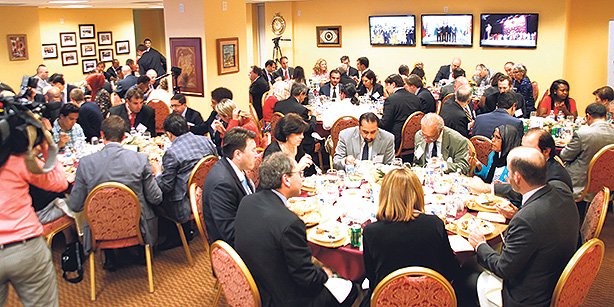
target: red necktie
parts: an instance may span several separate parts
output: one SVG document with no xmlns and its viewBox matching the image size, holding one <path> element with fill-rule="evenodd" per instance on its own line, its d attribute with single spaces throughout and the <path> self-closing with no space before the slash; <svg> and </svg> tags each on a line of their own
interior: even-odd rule
<svg viewBox="0 0 614 307">
<path fill-rule="evenodd" d="M 136 116 L 136 112 L 135 114 L 134 112 L 130 114 L 130 127 L 134 127 L 135 123 Z"/>
<path fill-rule="evenodd" d="M 284 70 L 284 80 L 289 80 L 288 70 Z"/>
</svg>

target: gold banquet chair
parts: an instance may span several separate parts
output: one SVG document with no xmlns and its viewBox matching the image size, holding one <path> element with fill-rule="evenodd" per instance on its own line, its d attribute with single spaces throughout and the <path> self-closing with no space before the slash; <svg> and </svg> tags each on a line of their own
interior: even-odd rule
<svg viewBox="0 0 614 307">
<path fill-rule="evenodd" d="M 606 187 L 603 187 L 603 189 L 595 195 L 588 208 L 586 212 L 586 215 L 580 231 L 582 235 L 584 243 L 594 238 L 598 238 L 605 222 L 610 194 L 610 190 Z"/>
<path fill-rule="evenodd" d="M 415 134 L 421 127 L 420 123 L 425 114 L 422 112 L 418 111 L 413 113 L 408 117 L 403 126 L 402 131 L 402 137 L 401 142 L 399 148 L 395 154 L 395 156 L 399 158 L 406 155 L 413 154 L 415 145 Z"/>
<path fill-rule="evenodd" d="M 255 282 L 249 270 L 241 258 L 232 247 L 225 242 L 218 240 L 211 245 L 211 258 L 212 266 L 220 284 L 220 288 L 217 292 L 214 300 L 213 307 L 217 306 L 222 290 L 229 306 L 254 307 L 261 307 L 261 301 L 259 292 Z"/>
<path fill-rule="evenodd" d="M 610 144 L 605 146 L 594 155 L 589 164 L 586 184 L 584 189 L 581 194 L 576 200 L 576 202 L 582 201 L 587 195 L 594 194 L 600 191 L 604 187 L 608 187 L 611 191 L 614 187 L 614 176 L 611 175 L 614 173 L 614 144 Z"/>
<path fill-rule="evenodd" d="M 352 116 L 343 116 L 335 121 L 330 130 L 330 137 L 332 141 L 331 147 L 328 148 L 329 152 L 330 163 L 330 167 L 334 169 L 333 163 L 333 159 L 338 141 L 339 141 L 339 136 L 340 132 L 348 128 L 354 127 L 359 125 L 359 120 Z"/>
<path fill-rule="evenodd" d="M 449 282 L 439 273 L 431 269 L 416 266 L 399 269 L 386 276 L 375 288 L 371 300 L 370 307 L 415 306 L 430 306 L 453 307 L 457 306 L 456 296 L 454 290 Z"/>
</svg>

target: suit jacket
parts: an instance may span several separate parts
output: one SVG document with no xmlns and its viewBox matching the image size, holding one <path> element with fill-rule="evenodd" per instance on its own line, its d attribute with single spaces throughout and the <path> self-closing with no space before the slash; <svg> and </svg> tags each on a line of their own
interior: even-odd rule
<svg viewBox="0 0 614 307">
<path fill-rule="evenodd" d="M 121 66 L 119 66 L 117 70 L 113 67 L 112 66 L 108 68 L 105 74 L 105 77 L 109 82 L 111 78 L 118 78 L 117 72 L 121 69 Z"/>
<path fill-rule="evenodd" d="M 141 217 L 140 226 L 146 243 L 154 245 L 157 239 L 157 225 L 153 207 L 161 203 L 162 199 L 162 193 L 155 180 L 147 155 L 123 148 L 119 143 L 108 143 L 101 151 L 81 158 L 77 170 L 75 182 L 71 192 L 70 208 L 74 211 L 79 212 L 83 210 L 86 197 L 95 186 L 104 182 L 115 181 L 126 185 L 136 194 L 141 206 Z M 86 238 L 85 242 L 92 242 Z"/>
<path fill-rule="evenodd" d="M 161 76 L 165 74 L 167 69 L 166 59 L 161 53 L 151 47 L 150 49 L 142 54 L 138 61 L 139 69 L 139 73 L 144 76 L 148 70 L 151 69 L 155 70 L 158 76 Z"/>
<path fill-rule="evenodd" d="M 381 120 L 382 124 L 381 128 L 393 134 L 395 138 L 395 150 L 399 148 L 402 137 L 402 129 L 406 120 L 412 113 L 422 110 L 420 99 L 415 95 L 402 88 L 390 95 L 384 103 L 383 114 Z"/>
<path fill-rule="evenodd" d="M 275 71 L 273 76 L 274 76 L 275 79 L 279 77 L 280 78 L 285 81 L 283 71 L 281 67 Z M 288 67 L 288 71 L 289 79 L 292 79 L 292 76 L 294 72 L 294 68 L 292 67 Z"/>
<path fill-rule="evenodd" d="M 495 251 L 487 244 L 480 244 L 477 248 L 477 258 L 479 263 L 487 269 L 503 279 L 502 297 L 504 306 L 549 306 L 555 286 L 562 272 L 576 250 L 577 241 L 579 230 L 579 218 L 577 209 L 570 193 L 547 184 L 532 195 L 511 220 L 505 234 L 503 248 L 500 254 Z"/>
<path fill-rule="evenodd" d="M 241 201 L 247 194 L 241 182 L 227 158 L 221 158 L 211 169 L 208 174 L 203 188 L 202 207 L 206 227 L 209 238 L 210 245 L 217 240 L 222 240 L 234 247 L 235 233 L 235 220 L 238 208 Z M 255 191 L 253 184 L 250 180 L 251 190 Z"/>
<path fill-rule="evenodd" d="M 355 87 L 357 86 L 357 82 L 355 81 L 350 77 L 346 74 L 342 74 L 340 78 L 340 84 L 346 85 L 351 84 L 355 86 Z"/>
<path fill-rule="evenodd" d="M 358 77 L 359 75 L 359 73 L 357 69 L 353 67 L 349 66 L 348 65 L 348 70 L 345 74 L 349 76 L 350 77 Z"/>
<path fill-rule="evenodd" d="M 332 88 L 330 82 L 326 82 L 323 86 L 321 86 L 319 90 L 319 94 L 324 96 L 331 97 L 331 92 Z M 341 89 L 342 89 L 344 85 L 341 83 L 340 83 L 336 85 L 338 89 L 337 90 L 338 93 L 337 98 L 340 99 L 340 97 Z"/>
<path fill-rule="evenodd" d="M 141 110 L 136 116 L 133 128 L 137 128 L 139 124 L 143 124 L 151 134 L 152 136 L 156 136 L 155 123 L 155 111 L 151 107 L 144 105 Z M 109 111 L 110 115 L 117 115 L 124 119 L 125 123 L 125 131 L 130 132 L 131 128 L 128 114 L 125 104 L 121 104 L 111 108 Z"/>
<path fill-rule="evenodd" d="M 416 94 L 421 101 L 422 105 L 422 110 L 425 114 L 429 113 L 436 112 L 436 102 L 434 97 L 431 92 L 427 89 L 422 87 L 418 90 Z"/>
<path fill-rule="evenodd" d="M 212 124 L 215 119 L 219 119 L 218 113 L 214 110 L 212 110 L 208 118 L 204 123 L 206 129 L 209 134 L 209 136 L 217 147 L 218 155 L 222 156 L 222 139 L 220 133 L 216 130 L 212 128 Z M 220 119 L 221 122 L 224 127 L 227 127 L 227 123 L 223 121 Z"/>
<path fill-rule="evenodd" d="M 450 128 L 458 132 L 467 139 L 469 136 L 468 123 L 469 125 L 470 121 L 465 112 L 458 102 L 454 101 L 450 101 L 442 105 L 440 112 L 440 116 L 444 119 L 445 126 Z"/>
<path fill-rule="evenodd" d="M 459 133 L 447 127 L 444 127 L 442 133 L 441 155 L 448 165 L 448 168 L 446 172 L 454 172 L 459 168 L 462 174 L 467 174 L 469 170 L 468 155 L 468 140 Z M 420 166 L 426 165 L 426 155 L 427 145 L 420 131 L 418 131 L 415 136 L 415 141 L 414 162 Z"/>
<path fill-rule="evenodd" d="M 70 84 L 66 84 L 65 86 L 66 92 L 64 96 L 63 104 L 70 102 L 70 94 L 73 89 L 78 88 L 75 86 Z"/>
<path fill-rule="evenodd" d="M 312 305 L 314 300 L 324 290 L 324 283 L 329 279 L 323 269 L 315 265 L 311 261 L 312 253 L 307 243 L 305 225 L 295 214 L 288 210 L 280 197 L 270 190 L 264 190 L 244 198 L 239 206 L 236 219 L 236 240 L 235 249 L 246 264 L 253 276 L 260 293 L 263 306 L 307 306 Z"/>
<path fill-rule="evenodd" d="M 384 98 L 384 87 L 380 84 L 376 83 L 375 85 L 374 83 L 373 89 L 370 96 L 369 96 L 372 100 L 376 100 L 380 98 Z M 357 92 L 359 96 L 367 95 L 367 89 L 360 83 L 359 88 L 358 87 Z"/>
<path fill-rule="evenodd" d="M 137 83 L 137 79 L 134 75 L 130 74 L 130 75 L 124 77 L 124 79 L 118 81 L 116 90 L 114 91 L 121 97 L 119 98 L 124 98 L 125 95 L 128 90 Z"/>
<path fill-rule="evenodd" d="M 441 88 L 440 93 L 439 100 L 442 101 L 446 96 L 450 94 L 454 94 L 454 85 L 455 81 L 452 81 L 452 82 L 446 85 Z"/>
<path fill-rule="evenodd" d="M 304 138 L 302 144 L 304 148 L 307 153 L 311 153 L 310 148 L 313 147 L 314 141 L 311 135 L 315 130 L 316 125 L 316 121 L 315 116 L 310 116 L 307 108 L 300 104 L 296 98 L 291 95 L 288 99 L 276 102 L 274 109 L 273 108 L 274 112 L 279 112 L 285 115 L 289 113 L 294 113 L 299 115 L 309 124 L 309 128 L 304 133 Z"/>
<path fill-rule="evenodd" d="M 444 65 L 442 66 L 441 66 L 437 73 L 433 82 L 434 85 L 443 79 L 449 79 L 451 70 L 450 65 Z"/>
<path fill-rule="evenodd" d="M 347 156 L 351 155 L 357 159 L 361 159 L 361 154 L 364 144 L 361 147 L 361 137 L 358 127 L 351 127 L 340 132 L 338 141 L 333 160 L 334 166 L 337 169 L 344 169 L 344 161 Z M 394 136 L 390 133 L 382 129 L 378 129 L 378 131 L 371 147 L 370 161 L 376 156 L 383 156 L 382 164 L 390 164 L 394 158 Z"/>
<path fill-rule="evenodd" d="M 262 119 L 263 116 L 262 111 L 262 98 L 265 92 L 269 91 L 270 88 L 268 83 L 264 77 L 260 76 L 252 82 L 249 88 L 249 93 L 252 99 L 252 105 L 253 105 L 258 117 L 258 119 Z"/>
<path fill-rule="evenodd" d="M 486 96 L 486 101 L 484 107 L 480 111 L 481 114 L 488 113 L 494 111 L 497 107 L 497 103 L 500 93 L 496 91 L 496 93 Z M 517 101 L 516 106 L 516 110 L 522 110 L 523 112 L 522 116 L 517 116 L 522 119 L 523 117 L 528 118 L 531 112 L 526 109 L 524 99 L 522 95 L 518 93 L 514 93 Z"/>
<path fill-rule="evenodd" d="M 185 114 L 185 118 L 188 123 L 190 131 L 194 134 L 199 135 L 203 135 L 208 132 L 208 128 L 205 123 L 200 113 L 197 111 L 193 109 L 188 107 Z"/>
<path fill-rule="evenodd" d="M 276 73 L 276 71 L 274 71 L 271 73 L 270 73 L 265 69 L 263 69 L 263 72 L 262 77 L 271 85 L 275 83 Z"/>
<path fill-rule="evenodd" d="M 95 136 L 95 137 L 100 138 L 101 124 L 103 120 L 103 116 L 99 106 L 96 102 L 91 101 L 83 103 L 80 107 L 78 120 L 77 122 L 82 128 L 86 137 L 86 141 L 90 142 L 91 138 Z"/>
<path fill-rule="evenodd" d="M 567 162 L 566 168 L 571 177 L 573 185 L 573 192 L 574 198 L 578 198 L 582 192 L 586 184 L 588 167 L 593 156 L 602 148 L 607 145 L 614 143 L 614 127 L 610 124 L 606 122 L 596 122 L 589 126 L 583 127 L 574 132 L 572 139 L 568 145 L 561 151 L 560 156 L 563 161 Z M 591 195 L 584 200 L 592 200 Z"/>
<path fill-rule="evenodd" d="M 478 135 L 484 136 L 488 138 L 491 138 L 494 132 L 495 128 L 505 124 L 515 126 L 522 135 L 524 133 L 524 129 L 522 121 L 509 115 L 505 109 L 498 108 L 490 113 L 485 114 L 481 114 L 476 117 L 474 125 L 472 129 L 471 134 L 475 136 Z"/>
</svg>

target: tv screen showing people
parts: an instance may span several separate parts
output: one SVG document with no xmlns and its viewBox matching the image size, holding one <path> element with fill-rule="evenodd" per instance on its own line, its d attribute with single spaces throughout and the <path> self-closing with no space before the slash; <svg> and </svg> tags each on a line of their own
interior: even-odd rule
<svg viewBox="0 0 614 307">
<path fill-rule="evenodd" d="M 472 35 L 473 15 L 469 14 L 443 15 L 431 14 L 425 14 L 421 16 L 422 32 L 422 46 L 455 46 L 472 47 Z"/>
<path fill-rule="evenodd" d="M 524 48 L 536 48 L 538 29 L 538 14 L 481 14 L 481 31 L 480 46 L 489 47 L 501 47 Z"/>
<path fill-rule="evenodd" d="M 370 45 L 389 46 L 415 46 L 415 15 L 398 15 L 394 16 L 369 16 L 370 34 Z"/>
</svg>

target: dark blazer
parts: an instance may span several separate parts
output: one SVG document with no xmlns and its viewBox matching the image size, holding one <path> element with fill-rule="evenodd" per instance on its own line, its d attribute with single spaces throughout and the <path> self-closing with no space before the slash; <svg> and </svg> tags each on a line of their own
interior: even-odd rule
<svg viewBox="0 0 614 307">
<path fill-rule="evenodd" d="M 100 138 L 101 123 L 103 120 L 103 116 L 99 106 L 96 102 L 89 101 L 84 103 L 80 106 L 78 119 L 77 123 L 81 126 L 84 132 L 87 141 L 89 142 L 93 136 Z"/>
<path fill-rule="evenodd" d="M 282 68 L 280 67 L 273 73 L 273 77 L 276 78 L 280 77 L 283 81 L 284 79 L 284 77 Z M 288 67 L 288 70 L 289 78 L 292 79 L 292 76 L 294 72 L 294 68 L 292 67 Z"/>
<path fill-rule="evenodd" d="M 130 74 L 130 75 L 124 77 L 124 79 L 118 81 L 117 87 L 115 91 L 120 97 L 120 98 L 124 98 L 125 95 L 128 90 L 137 83 L 137 79 L 134 75 Z"/>
<path fill-rule="evenodd" d="M 166 59 L 161 53 L 154 49 L 150 47 L 149 51 L 144 52 L 138 61 L 139 69 L 139 73 L 144 76 L 149 69 L 154 69 L 159 77 L 165 74 L 167 69 Z"/>
<path fill-rule="evenodd" d="M 500 254 L 495 251 L 487 244 L 480 244 L 477 249 L 477 259 L 482 266 L 503 279 L 502 297 L 504 306 L 549 306 L 555 286 L 562 272 L 576 250 L 579 228 L 579 218 L 576 206 L 570 192 L 563 189 L 554 188 L 550 183 L 531 196 L 511 220 L 505 234 L 503 248 Z"/>
<path fill-rule="evenodd" d="M 402 88 L 390 95 L 384 103 L 383 114 L 381 121 L 382 125 L 381 128 L 391 133 L 395 136 L 395 150 L 399 149 L 402 137 L 402 128 L 407 118 L 413 113 L 422 109 L 420 99 L 415 95 Z"/>
<path fill-rule="evenodd" d="M 208 132 L 210 137 L 216 146 L 217 147 L 218 155 L 222 156 L 222 139 L 219 132 L 212 128 L 212 124 L 215 119 L 218 118 L 218 114 L 214 109 L 210 114 L 208 118 L 205 122 L 204 124 L 207 132 Z M 220 120 L 224 126 L 225 127 L 227 127 L 227 123 L 223 121 Z"/>
<path fill-rule="evenodd" d="M 120 71 L 121 67 L 120 65 L 117 69 L 117 71 L 113 66 L 109 67 L 105 73 L 105 77 L 109 82 L 111 78 L 118 78 L 117 72 Z"/>
<path fill-rule="evenodd" d="M 349 76 L 350 77 L 358 77 L 359 75 L 359 73 L 357 69 L 353 67 L 349 66 L 348 65 L 348 70 L 345 74 Z"/>
<path fill-rule="evenodd" d="M 497 103 L 500 93 L 498 92 L 485 97 L 487 98 L 484 107 L 480 110 L 481 114 L 488 113 L 494 111 L 497 107 Z M 518 93 L 514 93 L 516 97 L 516 110 L 522 110 L 523 114 L 520 118 L 524 117 L 527 118 L 530 116 L 530 111 L 526 110 L 524 99 L 522 95 Z"/>
<path fill-rule="evenodd" d="M 319 90 L 319 94 L 325 96 L 330 97 L 332 88 L 330 82 L 326 82 L 323 86 L 321 86 Z M 338 88 L 338 92 L 340 96 L 341 90 L 341 89 L 345 86 L 341 83 L 340 83 L 336 85 Z M 340 99 L 340 97 L 338 96 L 336 97 Z"/>
<path fill-rule="evenodd" d="M 366 274 L 372 291 L 382 279 L 395 270 L 411 266 L 419 266 L 432 269 L 443 275 L 450 282 L 457 278 L 460 268 L 450 245 L 447 232 L 441 219 L 434 215 L 421 214 L 415 219 L 408 222 L 386 222 L 380 221 L 364 226 L 363 236 L 364 252 L 363 256 Z"/>
<path fill-rule="evenodd" d="M 263 306 L 313 306 L 318 295 L 326 290 L 323 285 L 328 279 L 327 274 L 319 267 L 313 264 L 311 260 L 312 253 L 307 244 L 305 225 L 296 215 L 287 209 L 280 197 L 270 190 L 264 190 L 244 198 L 239 206 L 235 224 L 236 250 L 246 264 L 253 276 L 260 293 Z"/>
<path fill-rule="evenodd" d="M 197 135 L 203 135 L 208 132 L 208 128 L 201 115 L 199 112 L 193 109 L 188 107 L 185 114 L 185 118 L 188 123 L 190 132 L 191 132 Z"/>
<path fill-rule="evenodd" d="M 258 119 L 262 119 L 263 116 L 262 111 L 262 98 L 265 92 L 269 91 L 270 87 L 265 77 L 260 76 L 252 82 L 249 88 L 249 93 L 252 99 L 252 105 L 253 105 L 258 117 Z"/>
<path fill-rule="evenodd" d="M 427 89 L 422 87 L 418 90 L 416 94 L 421 101 L 422 105 L 422 110 L 425 114 L 430 113 L 436 112 L 436 102 L 434 97 L 431 92 Z"/>
<path fill-rule="evenodd" d="M 289 113 L 295 113 L 299 115 L 309 124 L 309 128 L 304 133 L 304 138 L 302 142 L 303 147 L 307 153 L 311 153 L 314 142 L 314 138 L 310 135 L 315 131 L 316 121 L 315 116 L 310 116 L 308 110 L 305 106 L 301 105 L 295 97 L 291 96 L 288 99 L 280 101 L 276 103 L 274 108 L 274 112 L 279 112 L 285 115 Z"/>
<path fill-rule="evenodd" d="M 77 88 L 76 86 L 69 84 L 67 84 L 65 85 L 66 91 L 64 98 L 63 103 L 67 103 L 71 101 L 70 98 L 70 94 L 73 89 Z"/>
<path fill-rule="evenodd" d="M 439 82 L 440 80 L 445 79 L 449 79 L 451 70 L 450 69 L 450 65 L 444 65 L 442 66 L 441 66 L 437 73 L 433 82 L 433 84 L 435 84 Z"/>
<path fill-rule="evenodd" d="M 458 132 L 468 139 L 469 135 L 468 125 L 470 121 L 467 117 L 463 108 L 455 101 L 450 101 L 441 106 L 440 115 L 443 119 L 446 127 L 448 127 Z"/>
<path fill-rule="evenodd" d="M 380 98 L 384 98 L 384 88 L 381 84 L 375 83 L 372 91 L 370 97 L 372 100 L 376 100 Z M 358 95 L 361 96 L 367 94 L 367 90 L 361 82 L 358 89 L 357 90 Z M 377 94 L 377 95 L 374 94 L 378 93 Z"/>
<path fill-rule="evenodd" d="M 203 188 L 202 207 L 206 227 L 209 238 L 210 245 L 217 240 L 222 240 L 234 247 L 235 233 L 235 219 L 241 199 L 247 195 L 239 178 L 226 158 L 221 158 L 211 169 L 208 174 Z M 252 182 L 250 190 L 254 191 L 254 187 Z"/>
<path fill-rule="evenodd" d="M 63 105 L 62 101 L 51 101 L 53 102 L 48 102 L 45 104 L 46 108 L 43 112 L 42 116 L 48 119 L 52 124 L 54 123 L 56 119 L 58 119 L 60 114 L 60 110 Z"/>
<path fill-rule="evenodd" d="M 573 189 L 571 177 L 565 168 L 558 162 L 553 158 L 548 158 L 546 166 L 546 177 L 548 182 L 551 183 L 554 181 L 559 181 L 565 185 L 556 184 L 558 185 L 553 185 L 553 187 L 569 188 L 569 192 Z M 511 185 L 507 183 L 494 183 L 494 193 L 499 196 L 504 197 L 508 199 L 515 205 L 519 208 L 521 207 L 522 195 L 512 189 Z"/>
<path fill-rule="evenodd" d="M 136 116 L 133 128 L 137 128 L 139 124 L 143 124 L 151 134 L 152 136 L 156 136 L 155 123 L 155 111 L 151 107 L 144 105 L 141 110 Z M 124 119 L 125 123 L 125 131 L 130 132 L 131 128 L 127 110 L 125 104 L 121 104 L 111 108 L 109 111 L 110 115 L 117 115 Z"/>
<path fill-rule="evenodd" d="M 479 135 L 491 138 L 495 128 L 501 125 L 510 125 L 515 126 L 522 135 L 524 133 L 524 129 L 522 121 L 509 115 L 505 109 L 498 108 L 492 112 L 485 114 L 481 114 L 476 117 L 474 125 L 472 129 L 471 134 L 475 136 Z"/>
<path fill-rule="evenodd" d="M 355 81 L 346 74 L 342 74 L 340 78 L 340 84 L 346 85 L 351 84 L 355 86 L 356 88 L 357 84 L 356 81 Z"/>
</svg>

